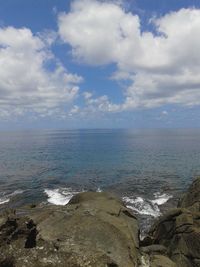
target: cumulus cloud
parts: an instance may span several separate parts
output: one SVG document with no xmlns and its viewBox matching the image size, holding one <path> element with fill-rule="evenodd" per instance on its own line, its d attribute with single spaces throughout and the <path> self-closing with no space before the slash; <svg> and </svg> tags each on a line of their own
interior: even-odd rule
<svg viewBox="0 0 200 267">
<path fill-rule="evenodd" d="M 78 60 L 94 66 L 116 63 L 117 70 L 113 75 L 113 79 L 124 80 L 129 80 L 131 83 L 124 92 L 125 97 L 124 102 L 120 104 L 116 110 L 128 110 L 136 108 L 152 108 L 163 105 L 170 104 L 176 104 L 190 106 L 200 104 L 200 76 L 199 72 L 200 64 L 200 55 L 199 51 L 200 43 L 200 10 L 194 8 L 181 10 L 167 14 L 159 18 L 152 18 L 151 22 L 155 28 L 154 32 L 141 30 L 141 22 L 138 16 L 129 12 L 124 9 L 122 4 L 111 1 L 83 0 L 74 0 L 71 6 L 71 10 L 67 13 L 60 13 L 58 19 L 59 33 L 63 42 L 70 44 L 72 48 L 72 54 Z M 110 111 L 108 103 L 105 108 Z"/>
<path fill-rule="evenodd" d="M 168 116 L 168 112 L 164 110 L 165 111 L 163 111 L 160 113 L 164 116 Z"/>
<path fill-rule="evenodd" d="M 99 96 L 100 97 L 95 97 L 91 92 L 87 91 L 83 93 L 83 94 L 85 105 L 82 109 L 79 109 L 80 113 L 79 113 L 80 115 L 89 116 L 92 114 L 92 116 L 96 115 L 97 113 L 100 114 L 105 115 L 103 114 L 109 112 L 112 113 L 121 112 L 121 106 L 117 104 L 112 103 L 107 95 Z"/>
<path fill-rule="evenodd" d="M 131 34 L 139 35 L 138 29 L 139 25 L 139 18 L 130 14 L 126 14 L 121 7 L 121 5 L 111 2 L 106 2 L 87 0 L 83 0 L 81 1 L 74 1 L 72 4 L 70 13 L 61 13 L 58 18 L 59 30 L 60 36 L 62 37 L 63 41 L 69 43 L 72 47 L 72 53 L 76 58 L 92 65 L 99 65 L 111 63 L 116 61 L 116 58 L 121 49 L 121 43 L 123 40 L 124 36 Z"/>
<path fill-rule="evenodd" d="M 95 112 L 116 112 L 120 111 L 120 106 L 116 104 L 111 103 L 107 95 L 102 95 L 104 96 L 96 97 L 97 98 L 93 97 L 86 98 L 86 107 L 88 107 L 84 110 L 88 113 Z"/>
<path fill-rule="evenodd" d="M 83 93 L 84 99 L 87 100 L 91 98 L 92 97 L 92 93 L 87 91 Z"/>
<path fill-rule="evenodd" d="M 17 29 L 13 27 L 8 27 L 6 28 L 0 28 L 0 113 L 0 117 L 7 117 L 26 114 L 24 113 L 34 113 L 40 116 L 47 116 L 55 114 L 59 115 L 66 106 L 77 97 L 79 89 L 78 84 L 81 82 L 82 78 L 75 74 L 69 73 L 53 55 L 50 51 L 49 46 L 53 41 L 55 37 L 53 32 L 50 32 L 36 36 L 32 33 L 30 29 L 26 28 Z"/>
</svg>

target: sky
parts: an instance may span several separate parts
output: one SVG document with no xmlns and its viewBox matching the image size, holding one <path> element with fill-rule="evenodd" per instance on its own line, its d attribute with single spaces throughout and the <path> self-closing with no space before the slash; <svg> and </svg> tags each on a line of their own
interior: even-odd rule
<svg viewBox="0 0 200 267">
<path fill-rule="evenodd" d="M 200 0 L 70 0 L 0 0 L 0 130 L 46 128 L 50 129 L 71 128 L 200 128 Z"/>
</svg>

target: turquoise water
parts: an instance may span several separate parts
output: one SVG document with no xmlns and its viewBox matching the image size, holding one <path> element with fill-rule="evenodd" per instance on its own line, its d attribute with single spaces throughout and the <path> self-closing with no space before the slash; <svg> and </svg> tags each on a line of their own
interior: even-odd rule
<svg viewBox="0 0 200 267">
<path fill-rule="evenodd" d="M 126 199 L 127 205 L 132 205 L 136 212 L 146 215 L 144 209 L 149 209 L 148 204 L 159 212 L 159 205 L 153 206 L 157 200 L 167 200 L 171 197 L 175 198 L 185 189 L 195 176 L 200 175 L 200 130 L 164 130 L 70 130 L 7 132 L 0 132 L 0 207 L 11 206 L 18 206 L 34 202 L 49 202 L 60 204 L 76 192 L 87 190 L 100 190 L 113 192 Z"/>
</svg>

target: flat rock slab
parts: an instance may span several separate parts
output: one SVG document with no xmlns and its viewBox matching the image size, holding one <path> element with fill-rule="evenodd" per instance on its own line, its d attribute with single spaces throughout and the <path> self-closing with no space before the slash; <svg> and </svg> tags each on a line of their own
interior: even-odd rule
<svg viewBox="0 0 200 267">
<path fill-rule="evenodd" d="M 57 206 L 38 207 L 31 209 L 25 211 L 26 216 L 18 216 L 14 214 L 8 216 L 6 220 L 2 217 L 0 220 L 1 224 L 0 229 L 0 238 L 1 243 L 0 250 L 0 267 L 39 267 L 47 266 L 52 267 L 56 266 L 67 267 L 74 266 L 122 267 L 131 267 L 138 266 L 139 232 L 137 220 L 133 214 L 124 206 L 122 202 L 111 194 L 86 192 L 77 195 L 71 200 L 69 204 L 63 207 Z"/>
</svg>

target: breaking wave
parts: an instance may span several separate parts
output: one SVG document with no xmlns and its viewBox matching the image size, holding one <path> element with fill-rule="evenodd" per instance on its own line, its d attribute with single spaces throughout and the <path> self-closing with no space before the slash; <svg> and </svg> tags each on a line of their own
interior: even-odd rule
<svg viewBox="0 0 200 267">
<path fill-rule="evenodd" d="M 128 208 L 132 209 L 134 211 L 139 214 L 144 215 L 155 217 L 161 216 L 161 212 L 159 206 L 160 206 L 167 202 L 172 196 L 165 193 L 161 194 L 162 193 L 154 193 L 154 199 L 145 199 L 141 197 L 129 197 L 127 196 L 122 198 Z M 68 203 L 72 197 L 80 192 L 74 190 L 70 188 L 59 188 L 55 189 L 45 189 L 44 192 L 47 196 L 47 201 L 52 204 L 57 205 L 64 205 L 68 204 Z M 96 192 L 102 192 L 102 188 L 97 188 Z"/>
<path fill-rule="evenodd" d="M 151 216 L 153 217 L 157 217 L 161 215 L 161 212 L 159 206 L 162 205 L 168 201 L 173 196 L 165 194 L 156 193 L 154 194 L 154 198 L 153 200 L 147 199 L 145 199 L 141 197 L 135 197 L 137 198 L 131 197 L 123 197 L 123 201 L 125 202 L 126 206 L 139 214 Z"/>
<path fill-rule="evenodd" d="M 73 196 L 81 192 L 74 191 L 70 188 L 59 188 L 57 189 L 45 189 L 44 191 L 45 193 L 48 197 L 47 201 L 52 204 L 57 205 L 64 205 L 68 204 L 68 203 Z"/>
<path fill-rule="evenodd" d="M 25 191 L 18 189 L 20 190 L 15 190 L 14 192 L 10 193 L 9 194 L 4 192 L 0 194 L 0 205 L 7 203 L 11 200 L 11 198 L 19 194 L 21 194 Z"/>
</svg>

